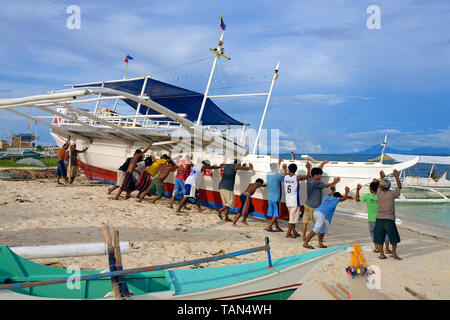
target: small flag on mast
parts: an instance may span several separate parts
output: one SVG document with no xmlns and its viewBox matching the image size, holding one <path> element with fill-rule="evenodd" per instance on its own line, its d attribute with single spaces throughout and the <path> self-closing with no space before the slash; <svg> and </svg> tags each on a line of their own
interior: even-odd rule
<svg viewBox="0 0 450 320">
<path fill-rule="evenodd" d="M 127 55 L 124 61 L 126 62 L 124 63 L 128 63 L 130 59 L 131 60 L 134 60 L 132 59 L 134 58 L 129 55 Z"/>
<path fill-rule="evenodd" d="M 227 30 L 226 27 L 226 26 L 223 20 L 223 16 L 222 14 L 220 26 L 221 30 Z"/>
</svg>

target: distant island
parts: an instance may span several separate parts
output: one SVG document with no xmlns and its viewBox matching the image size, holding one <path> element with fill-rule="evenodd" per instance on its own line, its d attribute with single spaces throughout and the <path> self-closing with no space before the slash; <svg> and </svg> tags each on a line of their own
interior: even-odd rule
<svg viewBox="0 0 450 320">
<path fill-rule="evenodd" d="M 386 146 L 385 153 L 405 154 L 410 155 L 431 155 L 450 156 L 450 148 L 442 148 L 426 147 L 422 147 L 416 148 L 409 150 L 401 150 L 392 148 L 388 146 Z M 353 153 L 354 154 L 364 154 L 366 155 L 381 154 L 382 149 L 382 145 L 375 145 L 365 150 Z"/>
</svg>

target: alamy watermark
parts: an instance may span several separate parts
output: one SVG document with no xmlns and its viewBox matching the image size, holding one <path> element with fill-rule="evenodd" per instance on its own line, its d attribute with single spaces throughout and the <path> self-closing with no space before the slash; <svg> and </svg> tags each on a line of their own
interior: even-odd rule
<svg viewBox="0 0 450 320">
<path fill-rule="evenodd" d="M 368 5 L 366 12 L 371 15 L 367 18 L 366 23 L 368 29 L 370 30 L 381 29 L 381 10 L 379 6 L 377 5 L 370 5 L 369 7 Z"/>
<path fill-rule="evenodd" d="M 66 13 L 71 15 L 66 19 L 66 27 L 71 30 L 77 29 L 81 29 L 81 10 L 79 6 L 77 5 L 71 5 L 67 7 L 66 12 Z"/>
</svg>

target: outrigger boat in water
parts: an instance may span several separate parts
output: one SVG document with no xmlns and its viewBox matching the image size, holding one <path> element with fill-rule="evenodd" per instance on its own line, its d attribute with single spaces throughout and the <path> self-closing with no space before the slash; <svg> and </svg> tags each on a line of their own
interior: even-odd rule
<svg viewBox="0 0 450 320">
<path fill-rule="evenodd" d="M 223 42 L 224 32 L 221 31 L 217 48 L 213 49 L 214 61 L 205 92 L 203 94 L 172 85 L 147 76 L 136 78 L 71 85 L 70 89 L 49 92 L 42 95 L 0 100 L 0 109 L 6 110 L 50 127 L 50 131 L 58 146 L 63 146 L 69 134 L 78 147 L 89 147 L 86 152 L 79 155 L 79 164 L 88 179 L 103 181 L 112 184 L 116 183 L 116 171 L 128 157 L 132 155 L 135 149 L 141 148 L 150 141 L 155 141 L 149 153 L 156 155 L 168 154 L 175 158 L 179 155 L 190 155 L 195 163 L 208 158 L 212 164 L 230 163 L 237 158 L 244 163 L 252 163 L 254 167 L 253 171 L 238 172 L 234 191 L 236 198 L 236 207 L 240 206 L 239 196 L 255 178 L 265 178 L 270 169 L 270 163 L 278 161 L 274 157 L 257 153 L 257 149 L 274 84 L 278 76 L 279 62 L 275 69 L 268 92 L 263 93 L 224 95 L 209 95 L 209 90 L 218 59 L 223 58 L 230 59 L 223 54 Z M 376 162 L 342 162 L 332 161 L 326 165 L 322 179 L 326 183 L 337 177 L 342 178 L 336 189 L 343 192 L 346 185 L 353 191 L 358 184 L 366 185 L 383 170 L 388 176 L 395 169 L 400 171 L 417 164 L 418 158 L 393 165 Z M 257 132 L 248 130 L 248 125 L 233 118 L 218 107 L 212 99 L 251 96 L 268 96 Z M 207 173 L 199 189 L 201 204 L 216 207 L 222 206 L 218 187 L 221 176 L 220 169 Z M 252 198 L 255 209 L 254 216 L 264 217 L 268 206 L 266 189 L 262 188 L 257 190 Z M 52 122 L 44 121 L 46 117 L 30 115 L 20 110 L 32 108 L 51 114 Z M 306 160 L 283 160 L 285 164 L 295 163 L 298 168 L 297 174 L 306 174 Z M 117 106 L 119 101 L 126 104 L 134 110 L 131 115 L 118 114 Z M 172 194 L 176 175 L 172 174 L 165 181 L 166 194 Z M 300 196 L 302 206 L 306 195 L 306 183 L 300 183 Z M 231 126 L 239 128 L 235 137 L 226 134 Z M 288 216 L 283 194 L 281 218 Z M 253 150 L 250 154 L 247 143 L 252 138 Z"/>
<path fill-rule="evenodd" d="M 193 260 L 191 261 L 116 271 L 82 271 L 77 275 L 77 271 L 43 265 L 25 259 L 17 255 L 7 246 L 0 246 L 0 300 L 17 299 L 113 299 L 113 277 L 123 276 L 129 293 L 126 299 L 167 300 L 227 300 L 231 299 L 256 300 L 287 300 L 297 288 L 328 259 L 346 251 L 351 247 L 343 246 L 313 251 L 272 260 L 270 256 L 270 247 L 266 238 L 266 246 L 238 251 L 233 253 Z M 204 262 L 215 261 L 245 254 L 253 253 L 259 251 L 267 251 L 267 261 L 210 268 L 168 270 L 170 269 Z M 73 280 L 79 280 L 78 285 Z"/>
</svg>

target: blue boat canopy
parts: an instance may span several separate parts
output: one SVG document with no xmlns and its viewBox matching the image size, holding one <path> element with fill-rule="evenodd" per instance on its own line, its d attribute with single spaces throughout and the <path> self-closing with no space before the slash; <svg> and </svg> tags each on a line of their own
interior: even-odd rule
<svg viewBox="0 0 450 320">
<path fill-rule="evenodd" d="M 147 78 L 147 83 L 144 91 L 144 95 L 149 96 L 150 99 L 159 104 L 176 113 L 182 113 L 187 114 L 187 119 L 193 122 L 197 121 L 204 95 L 200 93 L 175 86 L 149 78 Z M 209 97 L 206 102 L 201 121 L 203 125 L 244 125 L 227 114 L 216 105 Z M 122 80 L 114 82 L 104 82 L 104 87 L 122 91 L 136 95 L 140 95 L 144 82 L 145 78 Z M 149 114 L 150 115 L 159 113 L 141 104 L 139 113 L 143 115 Z M 102 82 L 96 83 L 77 85 L 73 85 L 74 88 L 87 87 L 98 87 L 102 86 Z M 138 105 L 134 100 L 124 99 L 123 101 L 136 110 Z"/>
</svg>

